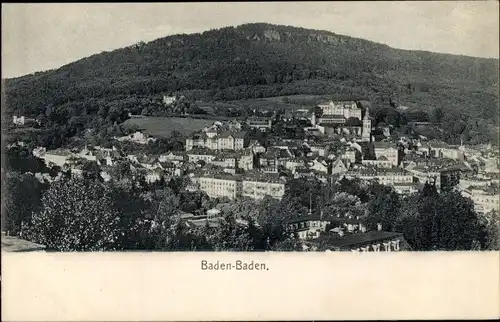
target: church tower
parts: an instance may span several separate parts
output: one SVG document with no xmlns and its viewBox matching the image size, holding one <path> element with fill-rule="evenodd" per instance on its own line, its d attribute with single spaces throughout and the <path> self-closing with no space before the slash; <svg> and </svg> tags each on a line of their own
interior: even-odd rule
<svg viewBox="0 0 500 322">
<path fill-rule="evenodd" d="M 362 122 L 362 140 L 365 141 L 371 141 L 371 134 L 372 126 L 372 122 L 369 115 L 369 111 L 367 107 L 365 115 Z"/>
</svg>

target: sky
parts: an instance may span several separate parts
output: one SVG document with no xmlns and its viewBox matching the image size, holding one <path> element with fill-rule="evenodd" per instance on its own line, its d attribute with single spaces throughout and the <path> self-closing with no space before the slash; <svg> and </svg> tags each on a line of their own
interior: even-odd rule
<svg viewBox="0 0 500 322">
<path fill-rule="evenodd" d="M 148 41 L 174 34 L 202 32 L 211 29 L 254 22 L 263 22 L 323 30 L 382 43 L 396 48 L 413 49 L 491 58 L 499 58 L 499 1 L 489 1 L 361 2 L 265 2 L 181 3 L 114 3 L 88 4 L 84 3 L 20 4 L 2 4 L 2 78 L 16 77 L 38 71 L 56 68 L 99 52 L 112 50 L 134 44 L 140 41 Z"/>
</svg>

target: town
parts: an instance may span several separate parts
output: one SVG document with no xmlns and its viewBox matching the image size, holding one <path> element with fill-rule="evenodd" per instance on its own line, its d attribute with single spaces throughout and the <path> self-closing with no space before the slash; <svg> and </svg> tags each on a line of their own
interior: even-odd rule
<svg viewBox="0 0 500 322">
<path fill-rule="evenodd" d="M 140 182 L 151 191 L 173 186 L 172 182 L 182 182 L 178 189 L 194 195 L 204 194 L 203 207 L 198 199 L 190 201 L 188 206 L 172 208 L 171 218 L 176 218 L 175 225 L 182 225 L 188 231 L 203 231 L 201 235 L 226 227 L 228 211 L 235 216 L 233 231 L 249 229 L 252 209 L 256 218 L 263 217 L 256 204 L 269 201 L 282 208 L 291 203 L 288 199 L 292 190 L 302 204 L 282 216 L 275 224 L 282 230 L 285 237 L 265 236 L 262 249 L 281 250 L 269 246 L 273 237 L 284 244 L 291 243 L 293 250 L 359 251 L 363 252 L 419 250 L 419 242 L 402 228 L 384 217 L 374 218 L 359 194 L 337 188 L 352 183 L 357 191 L 374 191 L 380 186 L 394 194 L 401 203 L 410 203 L 410 198 L 432 188 L 437 194 L 450 192 L 457 193 L 471 204 L 475 212 L 489 223 L 498 221 L 499 203 L 499 150 L 490 144 L 478 145 L 452 145 L 420 135 L 399 133 L 390 125 L 374 125 L 369 105 L 356 100 L 344 101 L 330 101 L 282 113 L 275 111 L 251 115 L 243 119 L 213 120 L 212 124 L 176 138 L 182 143 L 180 148 L 150 151 L 148 147 L 158 143 L 158 138 L 139 130 L 115 137 L 105 146 L 85 144 L 81 147 L 51 149 L 41 146 L 34 147 L 28 152 L 41 161 L 49 171 L 32 173 L 37 180 L 50 186 L 61 180 L 85 178 L 92 172 L 102 182 L 132 181 L 132 185 Z M 39 121 L 15 114 L 10 125 L 20 128 Z M 37 235 L 12 228 L 4 234 L 27 239 Z M 10 144 L 8 149 L 27 149 L 27 142 L 20 141 Z M 174 96 L 163 95 L 162 101 L 166 108 L 178 99 Z M 238 246 L 211 248 L 217 250 L 249 250 Z M 269 222 L 262 218 L 254 224 L 261 228 Z M 234 211 L 235 206 L 250 205 L 245 211 Z M 159 224 L 154 219 L 148 218 L 152 227 Z M 186 249 L 194 250 L 192 239 Z M 43 238 L 32 242 L 43 244 Z"/>
</svg>

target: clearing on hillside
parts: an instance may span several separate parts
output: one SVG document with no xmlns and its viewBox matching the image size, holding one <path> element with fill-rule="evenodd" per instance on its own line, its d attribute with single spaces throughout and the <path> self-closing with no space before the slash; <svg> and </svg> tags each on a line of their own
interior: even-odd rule
<svg viewBox="0 0 500 322">
<path fill-rule="evenodd" d="M 204 119 L 173 117 L 142 117 L 140 118 L 133 118 L 129 119 L 123 123 L 126 127 L 131 127 L 136 126 L 139 130 L 143 130 L 148 135 L 156 137 L 168 137 L 172 131 L 177 131 L 185 135 L 195 131 L 200 130 L 214 123 L 214 120 Z"/>
</svg>

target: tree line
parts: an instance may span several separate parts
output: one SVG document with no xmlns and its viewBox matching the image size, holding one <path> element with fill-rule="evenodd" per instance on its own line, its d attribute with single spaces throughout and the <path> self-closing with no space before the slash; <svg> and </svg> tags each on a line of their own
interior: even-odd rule
<svg viewBox="0 0 500 322">
<path fill-rule="evenodd" d="M 228 251 L 275 250 L 281 251 L 301 250 L 298 239 L 286 231 L 285 222 L 310 213 L 331 216 L 343 215 L 359 216 L 369 229 L 375 229 L 380 222 L 386 231 L 402 232 L 413 251 L 449 250 L 480 250 L 499 249 L 498 239 L 499 225 L 497 213 L 478 214 L 470 200 L 453 191 L 438 193 L 433 185 L 426 185 L 420 192 L 407 196 L 401 196 L 390 187 L 377 184 L 365 184 L 357 180 L 343 179 L 335 183 L 325 184 L 317 180 L 295 179 L 290 181 L 283 199 L 279 201 L 268 197 L 262 200 L 243 199 L 232 201 L 223 198 L 211 199 L 202 191 L 186 191 L 187 178 L 177 178 L 169 181 L 149 184 L 142 180 L 134 180 L 129 176 L 107 182 L 85 172 L 82 177 L 64 176 L 59 180 L 49 184 L 40 182 L 29 173 L 10 172 L 6 178 L 7 192 L 5 208 L 7 230 L 22 237 L 45 245 L 51 250 L 63 251 L 144 250 L 224 250 Z M 217 227 L 208 223 L 193 226 L 179 217 L 179 213 L 190 213 L 196 216 L 202 216 L 216 205 L 222 212 L 222 218 Z"/>
</svg>

